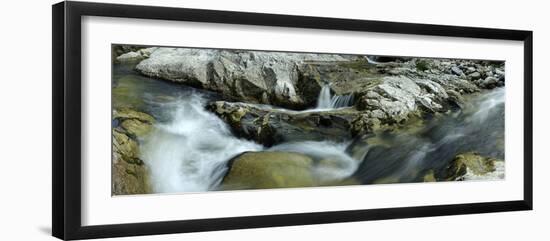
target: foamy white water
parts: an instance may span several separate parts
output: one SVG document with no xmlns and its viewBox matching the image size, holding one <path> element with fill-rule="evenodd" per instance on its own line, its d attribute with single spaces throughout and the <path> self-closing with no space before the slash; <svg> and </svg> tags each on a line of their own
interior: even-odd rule
<svg viewBox="0 0 550 241">
<path fill-rule="evenodd" d="M 167 123 L 160 123 L 155 126 L 155 130 L 144 142 L 140 157 L 150 166 L 152 187 L 155 193 L 198 192 L 214 189 L 219 185 L 227 170 L 227 162 L 238 154 L 249 151 L 260 151 L 265 148 L 260 144 L 233 136 L 227 124 L 214 114 L 204 109 L 205 101 L 199 94 L 193 93 L 174 102 L 162 104 L 161 108 L 170 113 L 171 117 Z M 345 151 L 349 143 L 338 143 L 327 141 L 304 141 L 281 144 L 268 149 L 274 151 L 286 151 L 302 153 L 320 160 L 330 160 L 332 165 L 316 165 L 312 172 L 322 180 L 333 180 L 349 177 L 357 169 L 359 162 L 348 155 Z"/>
<path fill-rule="evenodd" d="M 145 141 L 141 156 L 151 169 L 151 176 L 152 186 L 155 193 L 176 192 L 191 192 L 206 191 L 218 185 L 226 171 L 226 162 L 236 155 L 243 152 L 263 150 L 263 146 L 250 141 L 237 138 L 232 135 L 227 124 L 213 114 L 204 109 L 204 100 L 199 94 L 192 94 L 177 101 L 165 105 L 166 110 L 171 112 L 172 117 L 170 122 L 156 125 L 156 131 Z"/>
<path fill-rule="evenodd" d="M 336 180 L 349 177 L 357 170 L 361 160 L 356 160 L 346 153 L 346 149 L 350 143 L 338 143 L 330 141 L 302 141 L 300 142 L 293 142 L 283 143 L 272 147 L 268 150 L 277 151 L 285 151 L 301 153 L 307 155 L 320 161 L 325 162 L 314 166 L 313 173 L 321 180 L 325 181 Z"/>
</svg>

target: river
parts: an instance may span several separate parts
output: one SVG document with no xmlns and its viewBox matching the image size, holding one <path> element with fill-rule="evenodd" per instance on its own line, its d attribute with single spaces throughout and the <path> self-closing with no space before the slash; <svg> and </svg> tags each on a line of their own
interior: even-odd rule
<svg viewBox="0 0 550 241">
<path fill-rule="evenodd" d="M 241 139 L 233 135 L 226 123 L 215 115 L 204 108 L 207 103 L 222 98 L 214 93 L 150 78 L 142 76 L 133 71 L 133 66 L 117 64 L 113 68 L 113 82 L 112 95 L 114 108 L 127 107 L 148 113 L 157 119 L 154 132 L 141 142 L 141 158 L 150 167 L 153 191 L 157 193 L 196 192 L 216 190 L 227 171 L 227 162 L 236 155 L 248 151 L 273 150 L 299 152 L 315 158 L 327 158 L 338 161 L 337 168 L 318 166 L 314 167 L 313 173 L 322 179 L 333 180 L 351 177 L 365 184 L 375 183 L 414 182 L 422 171 L 442 168 L 459 153 L 475 151 L 483 155 L 504 159 L 504 87 L 486 92 L 469 96 L 464 107 L 459 110 L 448 114 L 435 116 L 406 126 L 397 131 L 374 133 L 361 142 L 363 146 L 357 147 L 357 140 L 349 140 L 337 143 L 328 141 L 302 141 L 279 144 L 268 148 L 249 140 Z M 325 90 L 321 95 L 318 110 L 350 105 L 351 97 L 336 97 L 329 101 L 331 95 Z M 350 153 L 350 144 L 363 152 L 359 155 Z"/>
</svg>

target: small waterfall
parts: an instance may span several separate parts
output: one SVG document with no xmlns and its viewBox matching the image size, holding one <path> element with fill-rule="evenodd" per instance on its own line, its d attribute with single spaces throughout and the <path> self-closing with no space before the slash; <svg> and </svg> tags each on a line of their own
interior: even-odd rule
<svg viewBox="0 0 550 241">
<path fill-rule="evenodd" d="M 347 107 L 353 105 L 353 95 L 351 94 L 347 94 L 349 95 L 335 95 L 331 100 L 331 107 L 334 108 L 338 108 Z"/>
<path fill-rule="evenodd" d="M 352 94 L 344 95 L 339 95 L 331 96 L 330 87 L 329 83 L 322 86 L 318 99 L 316 109 L 333 109 L 351 106 L 353 103 L 354 99 Z"/>
<path fill-rule="evenodd" d="M 315 109 L 326 109 L 331 108 L 331 97 L 330 88 L 328 84 L 326 84 L 322 86 L 318 99 L 317 104 L 317 108 Z"/>
</svg>

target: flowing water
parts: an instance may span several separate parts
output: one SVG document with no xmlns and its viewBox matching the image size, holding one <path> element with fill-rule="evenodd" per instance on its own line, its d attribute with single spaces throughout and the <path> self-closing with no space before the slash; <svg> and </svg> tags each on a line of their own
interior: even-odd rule
<svg viewBox="0 0 550 241">
<path fill-rule="evenodd" d="M 141 144 L 141 157 L 150 168 L 152 185 L 155 193 L 195 192 L 215 190 L 227 171 L 227 162 L 238 154 L 249 151 L 286 151 L 303 153 L 317 159 L 331 159 L 337 161 L 336 165 L 330 167 L 316 166 L 313 172 L 321 180 L 333 180 L 350 176 L 357 169 L 359 162 L 346 153 L 347 143 L 335 143 L 327 141 L 310 141 L 287 143 L 274 146 L 268 149 L 255 142 L 235 137 L 226 123 L 215 115 L 204 108 L 209 101 L 220 100 L 219 96 L 209 92 L 149 78 L 138 75 L 132 70 L 132 66 L 116 65 L 114 69 L 113 81 L 113 107 L 130 107 L 152 114 L 158 121 L 154 130 Z M 264 105 L 258 105 L 265 108 L 272 108 Z"/>
<path fill-rule="evenodd" d="M 505 91 L 503 87 L 473 96 L 467 100 L 467 104 L 459 111 L 446 115 L 434 117 L 430 120 L 425 121 L 419 125 L 412 124 L 398 131 L 386 133 L 377 133 L 366 140 L 368 149 L 362 162 L 354 176 L 358 177 L 364 184 L 373 183 L 410 182 L 417 181 L 418 176 L 422 171 L 432 170 L 437 171 L 443 169 L 457 154 L 474 151 L 484 156 L 504 159 L 504 111 Z M 500 173 L 496 177 L 504 175 Z M 494 177 L 489 174 L 488 178 Z"/>
<path fill-rule="evenodd" d="M 316 109 L 317 110 L 335 109 L 338 108 L 348 107 L 353 105 L 353 96 L 352 94 L 344 95 L 336 95 L 332 96 L 330 86 L 329 84 L 324 84 L 321 89 L 318 99 Z"/>
<path fill-rule="evenodd" d="M 238 154 L 248 151 L 286 151 L 303 153 L 317 160 L 329 160 L 336 161 L 336 165 L 316 165 L 312 171 L 322 180 L 334 180 L 353 177 L 363 183 L 390 182 L 407 182 L 414 181 L 422 170 L 443 168 L 457 153 L 475 151 L 491 157 L 504 158 L 504 88 L 471 97 L 463 110 L 424 121 L 421 125 L 404 127 L 401 131 L 386 133 L 377 133 L 364 140 L 349 140 L 344 142 L 316 141 L 304 141 L 284 143 L 268 148 L 254 142 L 234 136 L 226 123 L 203 107 L 210 101 L 221 100 L 219 96 L 210 92 L 141 76 L 132 70 L 133 66 L 115 64 L 113 72 L 113 108 L 129 107 L 152 114 L 157 120 L 154 131 L 141 142 L 141 157 L 150 168 L 152 185 L 155 193 L 193 192 L 215 190 L 227 171 L 227 162 Z M 352 105 L 353 98 L 344 96 L 331 96 L 329 85 L 323 87 L 316 110 L 333 109 Z"/>
</svg>

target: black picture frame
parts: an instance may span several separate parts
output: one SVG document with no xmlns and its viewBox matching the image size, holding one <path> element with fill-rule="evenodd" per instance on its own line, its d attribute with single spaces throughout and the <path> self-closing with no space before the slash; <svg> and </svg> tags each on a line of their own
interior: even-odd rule
<svg viewBox="0 0 550 241">
<path fill-rule="evenodd" d="M 532 170 L 532 137 L 533 107 L 532 87 L 533 31 L 495 29 L 406 23 L 282 15 L 159 7 L 81 2 L 61 2 L 52 6 L 53 42 L 52 46 L 53 80 L 53 139 L 53 161 L 52 230 L 53 236 L 63 239 L 81 239 L 192 232 L 235 229 L 315 224 L 450 215 L 526 210 L 533 210 Z M 81 127 L 81 20 L 82 16 L 94 16 L 221 23 L 337 30 L 365 31 L 369 32 L 458 37 L 524 41 L 524 174 L 523 199 L 498 202 L 470 203 L 463 204 L 358 210 L 258 216 L 172 221 L 136 223 L 92 226 L 81 226 L 81 142 L 82 138 Z"/>
</svg>

